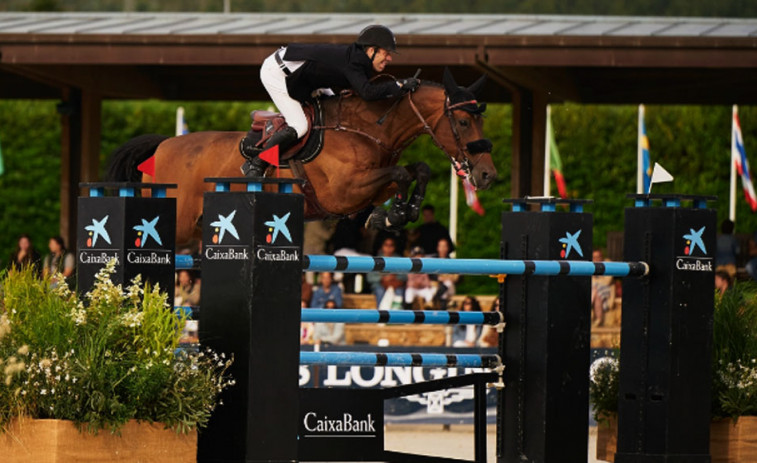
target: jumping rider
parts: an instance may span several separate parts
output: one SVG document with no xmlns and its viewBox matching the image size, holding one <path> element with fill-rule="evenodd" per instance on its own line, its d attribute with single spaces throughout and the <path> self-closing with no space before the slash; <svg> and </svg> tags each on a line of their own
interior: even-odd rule
<svg viewBox="0 0 757 463">
<path fill-rule="evenodd" d="M 333 94 L 331 90 L 351 89 L 365 100 L 376 100 L 395 97 L 418 88 L 419 82 L 415 77 L 394 81 L 370 82 L 372 76 L 383 71 L 392 60 L 392 53 L 396 53 L 396 43 L 394 35 L 389 28 L 379 25 L 371 25 L 362 30 L 354 43 L 349 45 L 327 44 L 291 44 L 278 50 L 263 61 L 260 73 L 262 83 L 287 123 L 268 140 L 262 150 L 254 147 L 254 142 L 247 137 L 243 138 L 240 144 L 240 151 L 247 160 L 241 167 L 243 174 L 250 177 L 258 177 L 263 175 L 266 165 L 257 155 L 265 149 L 278 145 L 281 154 L 308 132 L 308 120 L 301 105 L 318 94 Z"/>
</svg>

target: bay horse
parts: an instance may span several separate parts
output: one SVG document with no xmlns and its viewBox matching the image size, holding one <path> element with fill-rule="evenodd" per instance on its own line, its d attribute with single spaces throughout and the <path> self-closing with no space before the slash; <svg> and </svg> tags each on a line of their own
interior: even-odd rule
<svg viewBox="0 0 757 463">
<path fill-rule="evenodd" d="M 322 151 L 315 159 L 302 165 L 306 179 L 312 186 L 315 198 L 306 198 L 305 218 L 311 220 L 354 214 L 371 205 L 380 205 L 394 195 L 394 202 L 388 211 L 377 206 L 365 225 L 379 228 L 398 228 L 417 220 L 430 174 L 429 166 L 421 162 L 402 167 L 397 165 L 402 151 L 420 135 L 429 135 L 461 175 L 466 177 L 478 189 L 487 189 L 498 175 L 491 158 L 492 143 L 482 136 L 484 104 L 479 105 L 475 96 L 484 82 L 485 75 L 468 88 L 458 86 L 446 68 L 442 85 L 423 81 L 416 91 L 391 100 L 368 102 L 356 97 L 333 97 L 322 100 L 324 137 Z M 204 182 L 205 177 L 236 177 L 240 175 L 239 167 L 243 161 L 238 148 L 244 132 L 197 132 L 171 138 L 160 135 L 141 135 L 114 150 L 108 175 L 108 181 L 139 181 L 178 184 L 178 188 L 167 193 L 177 198 L 177 214 L 176 243 L 178 247 L 195 247 L 200 239 L 203 192 L 212 191 L 213 185 Z M 141 174 L 135 167 L 155 154 L 155 177 Z M 291 169 L 280 169 L 281 177 L 294 177 Z M 417 185 L 408 199 L 408 190 L 414 180 Z"/>
</svg>

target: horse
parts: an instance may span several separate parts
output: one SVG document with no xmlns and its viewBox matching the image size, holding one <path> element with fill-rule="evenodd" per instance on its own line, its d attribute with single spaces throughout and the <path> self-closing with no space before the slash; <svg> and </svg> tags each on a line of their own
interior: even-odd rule
<svg viewBox="0 0 757 463">
<path fill-rule="evenodd" d="M 352 215 L 372 205 L 376 206 L 365 225 L 394 230 L 417 220 L 430 174 L 429 166 L 422 162 L 401 167 L 398 163 L 402 151 L 419 136 L 428 134 L 456 169 L 459 175 L 464 176 L 478 189 L 487 189 L 498 175 L 491 158 L 492 143 L 482 136 L 484 103 L 479 105 L 475 97 L 486 79 L 484 75 L 468 88 L 458 86 L 446 68 L 442 85 L 424 80 L 415 91 L 390 100 L 369 102 L 354 96 L 341 95 L 321 100 L 323 111 L 321 126 L 312 128 L 323 130 L 323 145 L 320 154 L 311 161 L 303 164 L 301 174 L 309 186 L 295 186 L 295 190 L 306 194 L 305 220 Z M 108 181 L 137 181 L 177 184 L 178 188 L 167 193 L 177 199 L 176 245 L 180 247 L 194 247 L 200 242 L 203 192 L 212 191 L 212 185 L 204 182 L 205 177 L 238 177 L 243 159 L 239 152 L 239 143 L 245 132 L 191 132 L 181 136 L 141 135 L 114 150 L 108 174 Z M 137 171 L 137 166 L 151 155 L 155 156 L 155 178 Z M 281 177 L 296 177 L 295 169 L 282 168 Z M 394 200 L 388 211 L 379 206 L 393 196 Z M 414 180 L 416 184 L 410 198 L 407 193 Z"/>
</svg>

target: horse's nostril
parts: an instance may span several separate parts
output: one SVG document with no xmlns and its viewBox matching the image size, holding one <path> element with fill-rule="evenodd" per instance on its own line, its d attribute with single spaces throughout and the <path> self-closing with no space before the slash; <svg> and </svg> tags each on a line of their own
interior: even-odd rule
<svg viewBox="0 0 757 463">
<path fill-rule="evenodd" d="M 489 175 L 490 174 L 486 171 L 485 170 L 482 174 L 482 179 L 486 180 L 487 178 L 488 180 Z"/>
</svg>

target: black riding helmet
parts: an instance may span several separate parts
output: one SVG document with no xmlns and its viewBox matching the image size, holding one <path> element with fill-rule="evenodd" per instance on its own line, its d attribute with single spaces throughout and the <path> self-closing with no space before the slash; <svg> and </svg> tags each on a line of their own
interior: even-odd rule
<svg viewBox="0 0 757 463">
<path fill-rule="evenodd" d="M 371 25 L 363 29 L 360 33 L 356 41 L 357 44 L 363 47 L 376 46 L 384 49 L 390 52 L 396 53 L 396 41 L 393 32 L 387 27 L 379 25 Z"/>
</svg>

